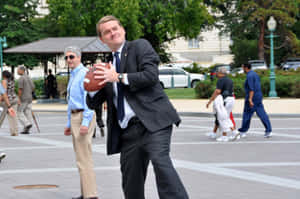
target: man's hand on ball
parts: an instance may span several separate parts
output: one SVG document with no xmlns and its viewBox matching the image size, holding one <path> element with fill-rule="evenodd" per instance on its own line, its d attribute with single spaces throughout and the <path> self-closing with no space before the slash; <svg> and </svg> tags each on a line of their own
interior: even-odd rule
<svg viewBox="0 0 300 199">
<path fill-rule="evenodd" d="M 108 82 L 118 82 L 118 74 L 115 70 L 114 67 L 111 66 L 111 62 L 110 64 L 110 68 L 109 69 L 100 64 L 98 65 L 95 64 L 95 66 L 97 70 L 94 71 L 94 78 L 97 79 L 102 79 L 104 80 L 100 82 L 99 85 L 102 85 Z"/>
</svg>

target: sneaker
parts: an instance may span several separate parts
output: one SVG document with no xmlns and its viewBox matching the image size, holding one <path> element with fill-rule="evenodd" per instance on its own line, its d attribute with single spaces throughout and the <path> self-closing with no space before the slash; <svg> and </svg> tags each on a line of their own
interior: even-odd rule
<svg viewBox="0 0 300 199">
<path fill-rule="evenodd" d="M 7 156 L 6 155 L 5 153 L 0 153 L 0 163 L 2 160 L 3 159 Z"/>
<path fill-rule="evenodd" d="M 205 135 L 209 137 L 209 138 L 216 139 L 217 136 L 216 133 L 212 132 L 208 133 Z"/>
<path fill-rule="evenodd" d="M 24 132 L 29 132 L 29 131 L 32 127 L 31 123 L 30 125 L 29 125 L 24 128 Z"/>
<path fill-rule="evenodd" d="M 216 141 L 221 142 L 228 142 L 229 140 L 230 139 L 226 136 L 222 136 L 224 135 L 221 136 L 216 139 Z"/>
<path fill-rule="evenodd" d="M 240 132 L 240 136 L 241 138 L 245 138 L 247 136 L 246 133 L 247 132 Z"/>
<path fill-rule="evenodd" d="M 241 136 L 240 137 L 240 132 L 239 132 L 235 130 L 233 131 L 232 132 L 232 136 L 231 134 L 230 138 L 231 141 L 238 140 L 239 140 Z"/>
<path fill-rule="evenodd" d="M 269 138 L 272 137 L 272 132 L 266 132 L 264 135 L 265 138 Z"/>
</svg>

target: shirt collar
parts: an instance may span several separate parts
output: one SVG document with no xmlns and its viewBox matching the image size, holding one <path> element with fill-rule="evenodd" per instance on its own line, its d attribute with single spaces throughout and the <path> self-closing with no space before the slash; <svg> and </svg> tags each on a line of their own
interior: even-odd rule
<svg viewBox="0 0 300 199">
<path fill-rule="evenodd" d="M 125 40 L 117 51 L 113 52 L 113 56 L 115 53 L 115 52 L 119 52 L 121 56 L 121 53 L 125 43 Z"/>
<path fill-rule="evenodd" d="M 71 71 L 71 74 L 76 74 L 83 66 L 81 62 L 76 68 Z"/>
</svg>

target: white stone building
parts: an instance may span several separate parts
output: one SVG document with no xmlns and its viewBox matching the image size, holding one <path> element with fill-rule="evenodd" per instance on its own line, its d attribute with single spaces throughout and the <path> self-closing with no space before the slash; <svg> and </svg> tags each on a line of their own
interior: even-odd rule
<svg viewBox="0 0 300 199">
<path fill-rule="evenodd" d="M 167 52 L 173 55 L 172 62 L 195 62 L 205 67 L 218 63 L 224 63 L 228 64 L 232 62 L 233 57 L 230 53 L 229 47 L 231 43 L 230 36 L 220 36 L 218 29 L 211 29 L 213 30 L 206 31 L 201 33 L 198 38 L 194 39 L 186 40 L 183 38 L 175 40 L 168 44 L 168 48 Z"/>
</svg>

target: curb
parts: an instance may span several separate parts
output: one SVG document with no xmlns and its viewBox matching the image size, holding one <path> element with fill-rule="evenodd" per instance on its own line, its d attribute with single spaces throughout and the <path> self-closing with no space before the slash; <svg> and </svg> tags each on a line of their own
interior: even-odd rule
<svg viewBox="0 0 300 199">
<path fill-rule="evenodd" d="M 177 113 L 181 116 L 194 117 L 214 117 L 214 114 L 210 112 L 179 112 Z M 277 113 L 271 113 L 273 114 L 268 114 L 269 117 L 276 118 L 300 118 L 300 114 L 295 114 Z M 33 109 L 34 112 L 45 112 L 43 113 L 49 112 L 66 113 L 66 110 L 61 110 L 55 109 L 51 110 L 39 109 Z M 242 117 L 242 114 L 238 113 L 232 115 L 235 117 L 240 118 Z M 256 113 L 255 115 L 254 113 L 253 117 L 257 117 Z"/>
<path fill-rule="evenodd" d="M 209 112 L 178 112 L 180 116 L 198 117 L 214 117 L 214 114 Z M 294 114 L 278 113 L 272 113 L 267 115 L 270 117 L 275 118 L 300 118 L 300 114 Z M 241 118 L 243 114 L 237 113 L 232 115 L 235 117 L 237 117 Z M 253 117 L 257 117 L 256 113 L 255 115 L 254 113 Z"/>
</svg>

